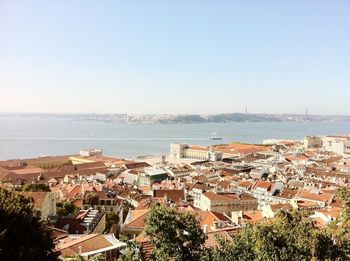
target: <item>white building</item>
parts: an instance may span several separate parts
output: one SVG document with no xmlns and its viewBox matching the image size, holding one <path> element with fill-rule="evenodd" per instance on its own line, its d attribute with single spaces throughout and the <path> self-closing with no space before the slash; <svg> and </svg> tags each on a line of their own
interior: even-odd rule
<svg viewBox="0 0 350 261">
<path fill-rule="evenodd" d="M 83 149 L 81 149 L 79 153 L 79 155 L 84 157 L 97 156 L 102 156 L 103 152 L 103 150 L 101 149 L 96 149 L 92 148 L 94 149 L 87 149 L 89 150 Z"/>
<path fill-rule="evenodd" d="M 144 173 L 139 174 L 139 179 L 138 181 L 140 186 L 149 186 L 153 184 L 155 182 L 160 182 L 168 177 L 168 175 L 167 171 L 162 168 L 150 167 L 149 168 L 145 168 Z"/>
<path fill-rule="evenodd" d="M 324 136 L 326 137 L 322 137 L 322 141 L 323 145 L 322 146 L 325 151 L 333 152 L 343 156 L 350 156 L 350 136 Z"/>
<path fill-rule="evenodd" d="M 171 144 L 170 147 L 170 158 L 176 159 L 180 159 L 184 157 L 184 150 L 188 148 L 188 144 Z"/>
<path fill-rule="evenodd" d="M 170 147 L 170 158 L 179 159 L 184 158 L 203 161 L 215 161 L 220 160 L 224 157 L 231 157 L 234 155 L 227 155 L 224 153 L 220 151 L 216 151 L 213 147 L 202 146 L 198 146 L 185 144 L 171 144 Z"/>
<path fill-rule="evenodd" d="M 260 208 L 266 204 L 270 203 L 271 202 L 275 202 L 274 197 L 275 194 L 283 190 L 283 183 L 281 182 L 271 182 L 259 180 L 249 189 L 251 190 L 244 191 L 247 193 L 258 199 L 259 207 Z"/>
</svg>

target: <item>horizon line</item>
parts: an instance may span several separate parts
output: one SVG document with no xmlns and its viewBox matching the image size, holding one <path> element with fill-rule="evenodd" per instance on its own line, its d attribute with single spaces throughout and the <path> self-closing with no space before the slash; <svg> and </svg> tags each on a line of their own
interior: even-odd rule
<svg viewBox="0 0 350 261">
<path fill-rule="evenodd" d="M 289 113 L 285 112 L 279 113 L 254 112 L 228 112 L 206 113 L 138 113 L 116 112 L 18 112 L 14 111 L 8 112 L 4 111 L 0 111 L 0 115 L 9 114 L 34 114 L 57 115 L 75 115 L 79 114 L 84 115 L 89 115 L 93 114 L 98 115 L 112 115 L 116 114 L 127 115 L 171 115 L 175 116 L 182 115 L 214 115 L 231 114 L 235 114 L 260 115 L 288 115 L 305 116 L 305 113 Z M 335 116 L 350 117 L 350 114 L 333 114 L 313 113 L 309 113 L 306 115 L 311 116 Z"/>
</svg>

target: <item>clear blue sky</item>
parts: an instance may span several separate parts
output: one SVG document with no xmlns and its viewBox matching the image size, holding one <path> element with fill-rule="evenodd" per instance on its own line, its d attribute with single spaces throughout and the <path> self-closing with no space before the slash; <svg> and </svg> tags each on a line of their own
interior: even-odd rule
<svg viewBox="0 0 350 261">
<path fill-rule="evenodd" d="M 0 112 L 35 112 L 172 113 L 208 113 L 243 112 L 246 105 L 249 112 L 284 113 L 304 113 L 306 106 L 310 113 L 327 114 L 350 114 L 350 0 L 281 1 L 241 0 L 214 1 L 196 0 L 90 1 L 32 1 L 0 0 Z"/>
</svg>

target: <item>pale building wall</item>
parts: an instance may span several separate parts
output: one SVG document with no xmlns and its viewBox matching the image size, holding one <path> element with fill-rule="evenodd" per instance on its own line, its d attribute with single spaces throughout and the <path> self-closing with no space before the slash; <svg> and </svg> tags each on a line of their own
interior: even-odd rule
<svg viewBox="0 0 350 261">
<path fill-rule="evenodd" d="M 184 156 L 185 158 L 201 160 L 208 160 L 209 158 L 209 151 L 196 150 L 192 149 L 188 149 L 184 150 Z"/>
<path fill-rule="evenodd" d="M 210 199 L 209 199 L 205 196 L 202 194 L 200 197 L 200 204 L 199 208 L 204 211 L 211 211 L 211 203 Z"/>
<path fill-rule="evenodd" d="M 106 227 L 106 214 L 104 213 L 99 222 L 92 232 L 92 233 L 96 233 L 103 234 L 104 231 Z"/>
<path fill-rule="evenodd" d="M 324 137 L 323 140 L 323 147 L 325 151 L 333 152 L 338 154 L 343 156 L 345 147 L 345 142 L 332 137 Z"/>
<path fill-rule="evenodd" d="M 306 136 L 304 139 L 304 147 L 305 149 L 316 148 L 321 148 L 322 146 L 322 139 L 320 137 L 314 136 Z"/>
<path fill-rule="evenodd" d="M 188 144 L 171 144 L 170 147 L 170 158 L 177 159 L 185 158 L 184 157 L 184 151 L 187 147 L 188 149 Z"/>
<path fill-rule="evenodd" d="M 41 215 L 43 219 L 46 219 L 51 216 L 56 215 L 56 202 L 55 195 L 52 193 L 47 193 L 46 197 L 42 205 L 41 211 Z"/>
<path fill-rule="evenodd" d="M 261 212 L 263 216 L 264 217 L 269 218 L 273 218 L 274 216 L 274 212 L 272 210 L 270 205 L 265 205 L 261 207 Z"/>
<path fill-rule="evenodd" d="M 257 209 L 257 203 L 254 199 L 254 201 L 242 200 L 235 200 L 229 201 L 225 200 L 219 201 L 221 200 L 211 200 L 204 195 L 202 194 L 201 198 L 200 199 L 200 206 L 199 208 L 204 211 L 211 211 L 221 213 L 229 213 L 233 211 L 244 210 L 253 210 Z"/>
</svg>

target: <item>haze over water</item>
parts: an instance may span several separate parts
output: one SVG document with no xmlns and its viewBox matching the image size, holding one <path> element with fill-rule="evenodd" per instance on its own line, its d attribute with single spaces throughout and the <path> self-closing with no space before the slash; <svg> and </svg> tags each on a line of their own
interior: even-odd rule
<svg viewBox="0 0 350 261">
<path fill-rule="evenodd" d="M 10 117 L 0 117 L 0 159 L 28 158 L 46 155 L 54 155 L 77 154 L 81 148 L 103 148 L 105 155 L 124 157 L 134 157 L 142 155 L 156 155 L 169 153 L 170 143 L 184 143 L 206 145 L 236 141 L 252 143 L 260 143 L 265 139 L 301 139 L 307 135 L 350 134 L 350 122 L 269 122 L 215 123 L 191 124 L 142 124 L 130 125 L 105 122 L 85 121 L 76 121 L 58 118 L 20 117 Z M 223 137 L 221 141 L 209 140 L 215 131 L 217 136 Z"/>
</svg>

